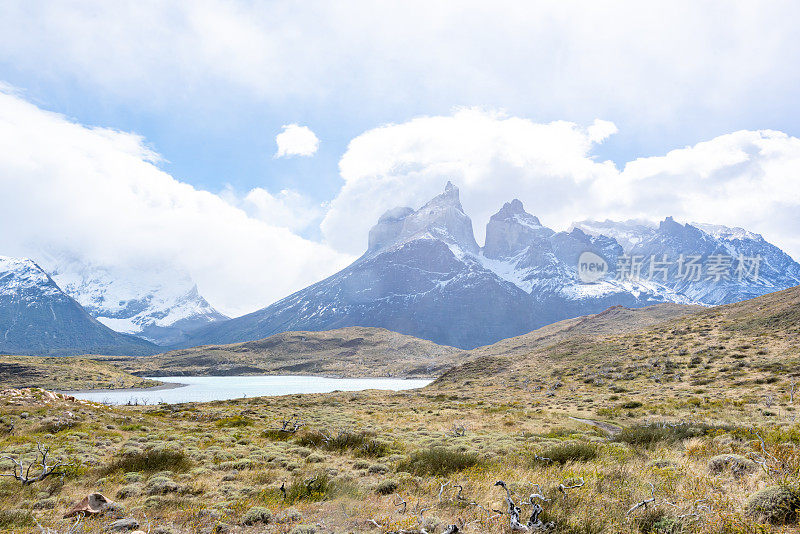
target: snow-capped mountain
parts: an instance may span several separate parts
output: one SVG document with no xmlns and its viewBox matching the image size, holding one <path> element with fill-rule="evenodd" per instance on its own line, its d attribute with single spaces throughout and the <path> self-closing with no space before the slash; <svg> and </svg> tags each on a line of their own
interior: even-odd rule
<svg viewBox="0 0 800 534">
<path fill-rule="evenodd" d="M 622 223 L 585 221 L 572 226 L 600 236 L 600 232 L 617 237 L 626 243 L 627 261 L 641 264 L 641 277 L 655 282 L 665 291 L 670 290 L 695 303 L 709 305 L 725 304 L 744 300 L 800 284 L 800 266 L 787 254 L 764 239 L 761 235 L 742 229 L 702 223 L 680 224 L 670 217 L 656 225 L 627 222 Z"/>
<path fill-rule="evenodd" d="M 461 207 L 457 189 L 449 183 L 444 192 L 417 210 L 405 207 L 388 210 L 370 232 L 367 253 L 342 271 L 257 312 L 199 329 L 185 344 L 227 343 L 262 338 L 282 331 L 331 329 L 346 326 L 378 326 L 460 348 L 471 348 L 525 332 L 554 321 L 602 311 L 615 304 L 634 308 L 662 302 L 718 304 L 786 288 L 800 283 L 800 266 L 784 253 L 755 234 L 720 228 L 703 230 L 691 225 L 681 225 L 668 218 L 658 226 L 633 220 L 623 223 L 584 221 L 563 232 L 555 232 L 525 210 L 519 199 L 507 203 L 488 221 L 484 248 L 475 243 L 470 220 Z M 706 272 L 700 280 L 684 282 L 678 275 L 676 265 L 666 266 L 664 256 L 676 259 L 691 254 L 706 262 L 723 252 L 733 256 L 763 257 L 759 280 L 739 279 L 732 268 L 728 280 L 709 280 Z M 645 262 L 635 273 L 625 266 L 634 257 L 659 257 L 658 268 L 651 277 Z M 588 263 L 601 269 L 588 278 L 583 270 Z"/>
<path fill-rule="evenodd" d="M 470 221 L 461 207 L 457 188 L 448 183 L 446 190 L 419 209 L 395 208 L 385 213 L 369 233 L 369 248 L 363 256 L 341 271 L 262 310 L 200 329 L 184 345 L 236 342 L 263 338 L 279 332 L 297 330 L 324 330 L 348 326 L 378 326 L 456 347 L 471 347 L 530 331 L 531 325 L 543 323 L 526 292 L 483 266 Z"/>
<path fill-rule="evenodd" d="M 199 294 L 196 286 L 189 276 L 174 269 L 134 268 L 108 267 L 89 264 L 76 260 L 62 259 L 51 262 L 48 269 L 56 283 L 70 296 L 80 303 L 89 313 L 103 324 L 116 331 L 134 335 L 160 345 L 174 344 L 182 340 L 188 332 L 216 321 L 228 318 L 218 312 Z"/>
<path fill-rule="evenodd" d="M 93 353 L 114 355 L 125 354 L 131 355 L 148 354 L 156 352 L 156 347 L 147 341 L 113 331 L 93 318 L 73 299 L 63 292 L 49 275 L 32 260 L 0 256 L 0 353 L 12 354 L 60 355 Z"/>
</svg>

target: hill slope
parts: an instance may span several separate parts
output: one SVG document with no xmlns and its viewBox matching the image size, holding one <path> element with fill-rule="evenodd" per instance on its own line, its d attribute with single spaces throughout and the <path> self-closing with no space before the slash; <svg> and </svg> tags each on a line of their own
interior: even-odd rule
<svg viewBox="0 0 800 534">
<path fill-rule="evenodd" d="M 218 375 L 281 374 L 307 374 L 355 377 L 384 377 L 388 376 L 421 377 L 434 377 L 465 358 L 464 351 L 378 328 L 350 327 L 336 330 L 316 332 L 287 332 L 256 341 L 226 345 L 213 345 L 173 351 L 155 356 L 131 359 L 108 360 L 133 373 L 145 376 Z"/>
<path fill-rule="evenodd" d="M 159 384 L 127 373 L 112 365 L 82 357 L 46 357 L 24 356 L 0 356 L 0 383 L 4 387 L 18 388 L 27 387 L 37 387 L 52 390 L 63 390 L 149 387 Z"/>
<path fill-rule="evenodd" d="M 674 410 L 692 408 L 693 413 L 728 417 L 727 410 L 770 415 L 771 399 L 788 396 L 794 382 L 800 378 L 800 290 L 799 286 L 738 303 L 707 309 L 628 333 L 601 333 L 591 336 L 556 337 L 554 343 L 511 346 L 506 342 L 483 348 L 477 357 L 448 371 L 428 387 L 435 391 L 480 391 L 498 400 L 536 395 L 544 406 L 551 405 L 574 414 L 614 416 L 618 421 L 626 412 L 632 417 L 647 413 L 668 415 Z"/>
<path fill-rule="evenodd" d="M 173 351 L 150 357 L 114 360 L 116 364 L 131 372 L 145 376 L 176 375 L 319 374 L 358 377 L 398 376 L 413 377 L 436 377 L 453 366 L 485 354 L 516 353 L 523 347 L 532 348 L 553 343 L 561 339 L 626 332 L 695 312 L 704 308 L 666 303 L 638 309 L 615 307 L 599 314 L 570 319 L 544 327 L 529 333 L 470 351 L 465 351 L 378 328 L 352 327 L 316 332 L 286 332 L 257 341 L 225 345 L 211 345 Z"/>
</svg>

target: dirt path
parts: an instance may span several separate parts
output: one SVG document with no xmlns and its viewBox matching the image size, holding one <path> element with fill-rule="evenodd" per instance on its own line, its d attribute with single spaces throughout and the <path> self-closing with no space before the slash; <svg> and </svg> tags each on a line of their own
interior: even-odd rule
<svg viewBox="0 0 800 534">
<path fill-rule="evenodd" d="M 609 423 L 587 419 L 580 418 L 574 417 L 570 417 L 570 419 L 590 425 L 600 429 L 606 432 L 611 435 L 615 435 L 619 433 L 622 429 L 618 426 Z"/>
</svg>

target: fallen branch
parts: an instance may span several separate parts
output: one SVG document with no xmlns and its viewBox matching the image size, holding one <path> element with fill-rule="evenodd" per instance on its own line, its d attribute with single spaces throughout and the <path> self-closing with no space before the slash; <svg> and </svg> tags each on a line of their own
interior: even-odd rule
<svg viewBox="0 0 800 534">
<path fill-rule="evenodd" d="M 641 501 L 636 504 L 627 511 L 627 514 L 629 514 L 641 507 L 647 508 L 648 504 L 656 502 L 655 492 L 655 488 L 652 483 L 648 482 L 651 488 L 651 498 Z"/>
<path fill-rule="evenodd" d="M 26 486 L 43 480 L 50 476 L 59 476 L 64 474 L 64 470 L 59 469 L 68 466 L 65 463 L 58 461 L 54 464 L 48 466 L 47 457 L 49 453 L 49 447 L 44 447 L 37 441 L 37 446 L 38 454 L 41 458 L 38 463 L 34 461 L 30 463 L 25 467 L 21 460 L 8 456 L 0 457 L 0 459 L 10 460 L 14 465 L 13 471 L 9 473 L 0 473 L 0 476 L 11 477 L 21 482 L 22 486 Z M 35 466 L 42 468 L 38 474 L 31 475 L 31 469 Z"/>
<path fill-rule="evenodd" d="M 514 503 L 511 491 L 507 486 L 503 480 L 495 482 L 495 486 L 501 486 L 506 492 L 506 502 L 508 506 L 508 512 L 511 531 L 520 531 L 525 532 L 550 530 L 556 526 L 553 522 L 543 523 L 539 517 L 543 510 L 542 506 L 533 501 L 537 498 L 546 501 L 547 499 L 539 493 L 531 494 L 528 501 L 520 504 L 532 505 L 531 516 L 525 525 L 520 522 L 521 508 Z"/>
<path fill-rule="evenodd" d="M 565 485 L 563 482 L 559 484 L 558 489 L 562 494 L 566 496 L 566 490 L 574 489 L 579 488 L 585 485 L 585 481 L 583 477 L 581 477 L 579 483 L 572 485 Z"/>
</svg>

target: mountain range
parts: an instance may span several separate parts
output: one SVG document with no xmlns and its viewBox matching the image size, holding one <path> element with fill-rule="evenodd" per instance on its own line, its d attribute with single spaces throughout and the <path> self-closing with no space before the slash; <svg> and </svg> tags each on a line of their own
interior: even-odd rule
<svg viewBox="0 0 800 534">
<path fill-rule="evenodd" d="M 377 327 L 461 349 L 471 349 L 523 334 L 560 320 L 599 313 L 614 305 L 635 308 L 661 303 L 716 305 L 740 301 L 800 284 L 800 264 L 761 236 L 742 229 L 704 224 L 681 224 L 669 217 L 657 224 L 641 221 L 582 221 L 561 232 L 546 227 L 516 199 L 505 204 L 488 221 L 483 247 L 476 242 L 471 221 L 461 205 L 458 189 L 449 182 L 444 191 L 418 209 L 399 207 L 388 210 L 370 231 L 366 252 L 345 269 L 258 311 L 233 319 L 227 319 L 204 300 L 188 275 L 168 269 L 146 271 L 103 268 L 68 259 L 49 260 L 44 270 L 31 260 L 5 258 L 0 267 L 0 352 L 47 354 L 90 352 L 144 354 L 171 348 L 250 342 L 285 332 L 331 330 L 350 326 Z"/>
<path fill-rule="evenodd" d="M 712 305 L 738 301 L 800 284 L 800 264 L 756 234 L 723 227 L 683 225 L 668 217 L 658 225 L 584 221 L 561 233 L 546 227 L 517 200 L 506 203 L 487 223 L 484 247 L 477 245 L 471 222 L 460 202 L 458 189 L 448 182 L 444 192 L 417 209 L 402 206 L 388 210 L 370 231 L 367 252 L 345 269 L 254 313 L 202 327 L 189 336 L 182 346 L 244 342 L 292 330 L 326 330 L 350 326 L 375 326 L 464 349 L 490 344 L 566 318 L 598 313 L 614 305 L 635 308 L 663 302 Z M 684 259 L 707 269 L 721 257 L 730 262 L 727 276 L 718 280 L 702 271 L 698 280 L 685 276 Z M 605 265 L 603 277 L 587 281 L 578 268 L 586 253 Z M 736 261 L 758 257 L 758 271 L 742 277 L 736 275 Z M 625 266 L 638 260 L 642 276 L 633 276 Z M 647 260 L 656 258 L 659 269 L 650 277 Z"/>
</svg>

